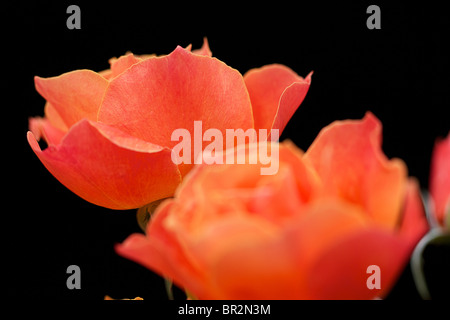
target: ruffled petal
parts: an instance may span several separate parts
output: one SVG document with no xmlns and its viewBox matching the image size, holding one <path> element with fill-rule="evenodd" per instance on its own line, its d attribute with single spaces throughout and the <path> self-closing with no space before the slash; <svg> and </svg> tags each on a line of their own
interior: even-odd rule
<svg viewBox="0 0 450 320">
<path fill-rule="evenodd" d="M 311 79 L 312 72 L 304 79 L 289 68 L 283 65 L 277 64 L 273 64 L 256 69 L 249 70 L 244 76 L 245 82 L 252 102 L 255 125 L 255 129 L 276 129 L 280 130 L 280 135 L 286 125 L 305 97 L 309 88 Z"/>
<path fill-rule="evenodd" d="M 137 208 L 156 200 L 171 196 L 181 180 L 178 170 L 171 160 L 171 150 L 128 136 L 118 130 L 103 124 L 82 120 L 69 131 L 58 146 L 50 146 L 42 152 L 33 133 L 29 132 L 27 137 L 30 145 L 43 164 L 59 181 L 76 194 L 84 199 L 97 205 L 115 209 L 126 209 Z"/>
<path fill-rule="evenodd" d="M 90 70 L 77 70 L 69 72 L 56 77 L 46 78 L 35 77 L 35 85 L 37 90 L 51 105 L 56 111 L 67 127 L 69 128 L 82 119 L 97 120 L 97 113 L 109 82 L 102 76 Z"/>
<path fill-rule="evenodd" d="M 220 130 L 225 137 L 225 129 L 240 128 L 244 130 L 253 127 L 253 121 L 250 100 L 241 75 L 236 71 L 217 59 L 194 54 L 178 46 L 172 53 L 166 56 L 147 59 L 134 65 L 111 81 L 99 112 L 98 120 L 116 127 L 133 136 L 163 146 L 171 148 L 180 142 L 170 140 L 174 129 L 187 129 L 193 135 L 194 121 L 202 121 L 202 133 L 210 128 L 215 128 Z"/>
<path fill-rule="evenodd" d="M 363 207 L 375 223 L 390 228 L 395 228 L 400 218 L 401 210 L 406 189 L 407 171 L 405 164 L 399 159 L 388 160 L 381 149 L 381 124 L 375 116 L 368 112 L 363 120 L 355 120 L 337 121 L 322 130 L 305 154 L 305 158 L 315 169 L 323 182 L 323 190 L 326 195 L 338 196 Z"/>
</svg>

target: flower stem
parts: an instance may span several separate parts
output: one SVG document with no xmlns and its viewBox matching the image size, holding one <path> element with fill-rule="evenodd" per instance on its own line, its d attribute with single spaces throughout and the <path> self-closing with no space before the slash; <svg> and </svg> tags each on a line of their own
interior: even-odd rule
<svg viewBox="0 0 450 320">
<path fill-rule="evenodd" d="M 161 202 L 167 199 L 168 198 L 162 198 L 164 199 L 157 200 L 146 205 L 142 207 L 137 210 L 136 218 L 139 225 L 142 230 L 142 231 L 146 232 L 146 227 L 151 217 Z"/>
<path fill-rule="evenodd" d="M 174 300 L 173 287 L 173 281 L 167 278 L 164 278 L 165 283 L 165 287 L 167 295 L 169 300 Z"/>
<path fill-rule="evenodd" d="M 411 259 L 411 269 L 414 281 L 418 292 L 422 299 L 427 300 L 431 299 L 430 293 L 428 287 L 424 273 L 424 266 L 423 253 L 428 244 L 437 239 L 445 235 L 440 228 L 432 228 L 419 242 L 416 246 L 412 254 Z"/>
</svg>

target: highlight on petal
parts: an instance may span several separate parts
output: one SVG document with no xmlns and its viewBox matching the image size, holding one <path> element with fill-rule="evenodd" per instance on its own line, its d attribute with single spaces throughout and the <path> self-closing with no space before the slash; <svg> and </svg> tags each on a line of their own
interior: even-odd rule
<svg viewBox="0 0 450 320">
<path fill-rule="evenodd" d="M 84 199 L 97 205 L 115 209 L 128 209 L 140 207 L 155 200 L 171 196 L 181 179 L 178 169 L 171 161 L 171 153 L 169 149 L 154 145 L 127 135 L 120 131 L 103 124 L 82 120 L 71 128 L 59 145 L 49 147 L 42 151 L 37 142 L 34 134 L 29 131 L 27 137 L 30 145 L 43 164 L 59 181 L 76 194 Z"/>
<path fill-rule="evenodd" d="M 435 215 L 440 224 L 443 225 L 446 212 L 450 215 L 450 190 L 450 132 L 447 137 L 448 138 L 436 141 L 432 156 L 430 174 L 430 193 L 434 203 Z"/>
<path fill-rule="evenodd" d="M 369 111 L 362 120 L 356 120 L 336 121 L 322 130 L 305 154 L 305 157 L 315 169 L 320 177 L 324 186 L 323 192 L 328 195 L 341 197 L 352 203 L 362 206 L 375 223 L 393 229 L 398 223 L 404 198 L 407 175 L 406 165 L 400 160 L 396 159 L 388 160 L 381 149 L 381 141 L 382 127 L 380 121 Z"/>
<path fill-rule="evenodd" d="M 279 129 L 281 132 L 304 99 L 310 86 L 312 72 L 304 79 L 289 68 L 283 65 L 276 64 L 268 65 L 261 68 L 249 70 L 244 76 L 245 83 L 247 87 L 253 107 L 253 111 L 256 129 Z"/>
<path fill-rule="evenodd" d="M 107 79 L 96 73 L 90 70 L 78 70 L 69 72 L 56 77 L 46 78 L 35 77 L 35 83 L 37 91 L 48 101 L 68 128 L 82 119 L 97 120 L 97 113 L 107 87 L 109 83 Z"/>
<path fill-rule="evenodd" d="M 174 129 L 184 128 L 193 133 L 194 121 L 202 121 L 202 133 L 211 127 L 221 130 L 224 135 L 227 128 L 241 128 L 245 130 L 253 127 L 251 103 L 241 74 L 217 59 L 194 54 L 178 46 L 172 53 L 166 56 L 147 59 L 136 64 L 111 81 L 103 100 L 98 116 L 98 121 L 114 126 L 131 135 L 156 144 L 171 148 L 179 142 L 170 140 Z"/>
</svg>

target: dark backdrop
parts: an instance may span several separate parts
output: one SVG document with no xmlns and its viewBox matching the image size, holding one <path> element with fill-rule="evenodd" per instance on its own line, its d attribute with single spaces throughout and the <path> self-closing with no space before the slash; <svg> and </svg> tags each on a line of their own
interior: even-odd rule
<svg viewBox="0 0 450 320">
<path fill-rule="evenodd" d="M 141 3 L 128 1 L 99 4 L 61 1 L 3 5 L 2 23 L 3 59 L 4 116 L 4 140 L 6 144 L 3 154 L 5 180 L 3 231 L 7 270 L 5 274 L 7 296 L 54 299 L 103 299 L 105 294 L 117 298 L 124 297 L 165 298 L 163 281 L 148 270 L 115 254 L 113 246 L 138 230 L 134 211 L 115 211 L 97 207 L 79 198 L 64 187 L 48 172 L 33 153 L 26 140 L 28 117 L 43 115 L 44 99 L 35 91 L 33 79 L 35 75 L 47 77 L 82 68 L 98 71 L 108 68 L 108 59 L 131 51 L 137 54 L 151 53 L 164 54 L 171 52 L 177 45 L 201 47 L 204 35 L 208 38 L 213 55 L 243 73 L 252 68 L 275 62 L 285 64 L 304 77 L 314 69 L 311 88 L 305 100 L 288 125 L 280 139 L 289 138 L 305 151 L 322 127 L 337 119 L 361 118 L 368 109 L 382 121 L 384 128 L 383 148 L 388 157 L 400 157 L 407 163 L 410 175 L 418 177 L 423 189 L 427 187 L 431 152 L 435 139 L 449 132 L 449 49 L 445 47 L 449 34 L 448 12 L 438 5 L 428 2 L 418 7 L 409 2 L 392 4 L 362 1 L 306 4 L 302 1 L 284 3 L 277 1 L 207 3 L 200 5 L 170 3 L 162 6 L 160 1 L 149 0 Z M 408 267 L 390 297 L 418 299 Z M 81 11 L 81 30 L 68 30 L 66 26 L 66 8 L 71 4 L 79 4 Z M 68 290 L 66 286 L 66 269 L 71 263 L 81 267 L 81 290 Z M 368 30 L 366 9 L 372 3 L 381 7 L 381 30 Z"/>
</svg>

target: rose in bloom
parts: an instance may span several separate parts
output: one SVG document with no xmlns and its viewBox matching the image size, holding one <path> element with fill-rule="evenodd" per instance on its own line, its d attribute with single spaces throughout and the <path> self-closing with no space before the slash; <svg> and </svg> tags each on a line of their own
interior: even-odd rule
<svg viewBox="0 0 450 320">
<path fill-rule="evenodd" d="M 446 226 L 450 226 L 450 133 L 447 138 L 437 141 L 434 148 L 431 162 L 430 183 L 430 192 L 434 205 L 434 210 L 433 211 L 436 218 L 441 225 L 445 225 L 445 220 L 448 221 Z"/>
<path fill-rule="evenodd" d="M 405 164 L 399 159 L 388 160 L 381 150 L 381 124 L 375 116 L 369 113 L 361 120 L 338 121 L 323 129 L 305 154 L 289 142 L 279 143 L 279 171 L 273 176 L 260 176 L 260 164 L 200 165 L 193 169 L 180 186 L 173 199 L 166 200 L 158 207 L 147 226 L 146 235 L 134 234 L 116 247 L 118 253 L 147 267 L 165 277 L 172 279 L 179 286 L 201 299 L 368 299 L 383 296 L 388 292 L 404 267 L 415 244 L 427 229 L 426 222 L 416 180 L 408 178 Z M 368 267 L 374 265 L 380 268 L 380 289 L 368 287 L 369 278 Z M 255 152 L 255 145 L 248 145 L 248 153 Z"/>
<path fill-rule="evenodd" d="M 130 54 L 111 60 L 111 69 L 98 73 L 88 70 L 78 70 L 49 78 L 35 77 L 36 90 L 47 100 L 44 118 L 35 118 L 30 120 L 29 144 L 46 168 L 65 186 L 84 199 L 97 205 L 115 209 L 128 209 L 141 207 L 156 200 L 171 196 L 192 165 L 186 164 L 175 165 L 171 158 L 171 149 L 179 142 L 170 140 L 174 129 L 182 128 L 193 131 L 194 121 L 202 121 L 203 132 L 211 128 L 219 129 L 224 136 L 226 129 L 277 129 L 281 132 L 306 95 L 310 84 L 310 75 L 304 79 L 286 66 L 275 64 L 248 71 L 244 76 L 218 59 L 212 57 L 206 40 L 201 49 L 193 51 L 179 47 L 167 56 L 137 56 Z M 43 151 L 37 142 L 41 137 L 49 146 Z"/>
</svg>

